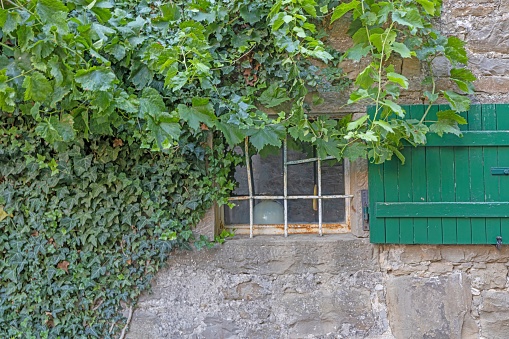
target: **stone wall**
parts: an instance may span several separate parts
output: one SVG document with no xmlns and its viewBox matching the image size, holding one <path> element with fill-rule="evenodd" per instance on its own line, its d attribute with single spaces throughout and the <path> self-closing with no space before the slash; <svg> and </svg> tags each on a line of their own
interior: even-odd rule
<svg viewBox="0 0 509 339">
<path fill-rule="evenodd" d="M 499 251 L 493 246 L 456 246 L 372 245 L 365 239 L 343 234 L 320 237 L 307 235 L 288 238 L 261 236 L 252 239 L 239 237 L 211 250 L 176 253 L 167 267 L 158 274 L 153 286 L 153 293 L 144 295 L 137 306 L 128 337 L 134 339 L 175 338 L 367 338 L 379 339 L 400 338 L 472 338 L 507 339 L 509 332 L 509 285 L 508 281 L 509 247 Z"/>
<path fill-rule="evenodd" d="M 508 280 L 509 246 L 499 251 L 493 246 L 457 246 L 371 245 L 360 227 L 360 203 L 358 189 L 366 186 L 366 162 L 356 162 L 350 169 L 355 187 L 352 191 L 356 197 L 352 203 L 352 234 L 316 236 L 312 235 L 284 237 L 259 236 L 253 239 L 238 237 L 216 248 L 199 252 L 178 252 L 170 259 L 167 267 L 159 273 L 153 284 L 153 293 L 144 295 L 138 304 L 132 320 L 128 338 L 376 338 L 484 338 L 488 339 L 509 338 L 509 284 Z M 509 103 L 509 2 L 500 0 L 444 0 L 443 16 L 438 24 L 443 32 L 459 36 L 467 42 L 471 68 L 478 78 L 473 103 Z M 420 65 L 412 59 L 396 63 L 411 81 L 411 90 L 404 99 L 407 103 L 420 103 L 420 81 L 423 75 Z M 326 103 L 315 108 L 316 112 L 341 113 L 340 107 L 347 99 L 343 93 L 325 93 Z M 346 22 L 338 20 L 332 28 L 329 43 L 340 50 L 352 43 L 344 33 Z M 447 74 L 449 65 L 445 59 L 437 59 L 433 65 L 438 76 Z M 346 63 L 342 65 L 352 78 L 363 68 L 360 64 Z M 202 230 L 211 231 L 216 214 L 210 212 L 200 226 Z M 349 110 L 363 115 L 365 107 L 359 106 Z M 440 82 L 442 89 L 452 85 Z"/>
</svg>

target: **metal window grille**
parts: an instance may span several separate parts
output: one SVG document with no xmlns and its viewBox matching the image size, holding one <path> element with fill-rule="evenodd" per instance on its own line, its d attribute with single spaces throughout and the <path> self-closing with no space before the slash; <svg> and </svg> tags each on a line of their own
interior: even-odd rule
<svg viewBox="0 0 509 339">
<path fill-rule="evenodd" d="M 274 200 L 279 199 L 283 200 L 284 214 L 284 236 L 288 237 L 288 199 L 318 199 L 318 235 L 323 236 L 322 207 L 322 199 L 345 199 L 345 206 L 346 218 L 348 221 L 349 207 L 349 203 L 353 195 L 349 194 L 322 195 L 321 175 L 322 171 L 321 165 L 322 161 L 336 159 L 333 157 L 326 157 L 324 160 L 318 157 L 292 161 L 288 161 L 287 154 L 287 140 L 283 140 L 283 195 L 254 195 L 253 188 L 249 150 L 248 138 L 246 138 L 244 148 L 247 173 L 248 189 L 249 196 L 242 196 L 230 197 L 229 201 L 249 200 L 249 230 L 250 238 L 253 238 L 254 222 L 254 200 Z M 288 166 L 307 163 L 317 161 L 317 195 L 288 195 Z M 345 171 L 345 177 L 348 178 L 347 171 Z"/>
</svg>

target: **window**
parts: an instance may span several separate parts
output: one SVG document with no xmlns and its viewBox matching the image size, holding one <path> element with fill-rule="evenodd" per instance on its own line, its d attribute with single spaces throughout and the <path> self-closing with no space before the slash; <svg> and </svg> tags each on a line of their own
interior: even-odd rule
<svg viewBox="0 0 509 339">
<path fill-rule="evenodd" d="M 327 233 L 342 233 L 349 232 L 349 207 L 350 199 L 348 177 L 348 164 L 337 162 L 334 158 L 318 159 L 312 146 L 288 139 L 283 144 L 283 148 L 270 155 L 250 154 L 246 139 L 244 150 L 246 165 L 236 167 L 235 178 L 239 185 L 230 199 L 237 205 L 232 209 L 225 207 L 223 211 L 224 226 L 228 229 L 235 229 L 237 234 L 250 234 L 250 236 L 261 234 L 283 234 L 316 233 L 320 235 Z"/>
</svg>

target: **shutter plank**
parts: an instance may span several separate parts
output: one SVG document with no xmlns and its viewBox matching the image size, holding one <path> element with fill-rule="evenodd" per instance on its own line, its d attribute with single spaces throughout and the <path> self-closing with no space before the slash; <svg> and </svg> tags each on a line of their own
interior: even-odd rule
<svg viewBox="0 0 509 339">
<path fill-rule="evenodd" d="M 428 202 L 440 202 L 441 198 L 441 186 L 440 151 L 439 147 L 426 147 L 426 160 L 427 192 Z M 435 217 L 428 218 L 428 244 L 442 244 L 443 240 L 442 221 L 438 214 L 434 214 Z M 429 112 L 427 119 L 433 121 L 437 121 L 437 116 L 438 106 L 433 106 Z"/>
<path fill-rule="evenodd" d="M 399 199 L 399 191 L 398 164 L 399 160 L 394 156 L 392 160 L 384 162 L 384 180 L 385 202 L 397 202 Z M 386 243 L 400 243 L 400 222 L 399 218 L 386 218 L 385 222 L 386 234 Z"/>
<path fill-rule="evenodd" d="M 399 202 L 411 202 L 413 197 L 412 188 L 412 166 L 411 168 L 413 154 L 411 148 L 405 148 L 402 152 L 405 157 L 405 164 L 403 165 L 398 160 L 398 172 L 399 176 L 398 180 L 399 184 Z M 407 219 L 403 220 L 400 220 L 400 243 L 405 244 L 410 244 L 414 243 L 414 230 L 413 219 Z"/>
<path fill-rule="evenodd" d="M 483 147 L 484 169 L 485 201 L 488 202 L 499 201 L 500 196 L 499 191 L 500 176 L 493 176 L 490 171 L 490 168 L 494 167 L 498 167 L 498 147 Z M 483 105 L 482 126 L 484 131 L 493 131 L 497 130 L 497 117 L 495 104 Z M 486 220 L 486 239 L 487 243 L 496 244 L 496 236 L 500 236 L 500 218 L 492 218 L 488 217 Z M 493 146 L 497 146 L 496 140 L 494 141 Z"/>
<path fill-rule="evenodd" d="M 384 201 L 384 181 L 385 165 L 383 164 L 377 165 L 369 162 L 368 167 L 368 171 L 369 203 L 369 213 L 370 235 L 370 242 L 375 243 L 386 243 L 385 218 L 377 218 L 375 212 L 375 204 L 380 201 Z M 375 107 L 369 107 L 367 114 L 373 118 L 375 111 Z"/>
<path fill-rule="evenodd" d="M 411 166 L 412 176 L 412 194 L 413 192 L 412 201 L 415 202 L 423 202 L 427 201 L 427 196 L 426 163 L 426 148 L 423 146 L 416 147 L 408 146 L 412 152 Z M 420 244 L 424 244 L 428 242 L 427 233 L 428 220 L 425 218 L 412 218 L 412 220 L 414 231 L 414 243 Z M 410 116 L 414 119 L 420 119 L 424 113 L 426 106 L 420 105 L 412 106 L 410 110 Z"/>
<path fill-rule="evenodd" d="M 454 153 L 454 149 L 450 147 L 440 147 L 441 193 L 441 201 L 447 202 L 451 202 L 455 201 L 455 172 Z M 443 244 L 457 244 L 457 222 L 455 218 L 443 218 L 442 220 Z M 439 107 L 441 111 L 450 109 L 450 106 L 441 105 Z"/>
<path fill-rule="evenodd" d="M 469 147 L 454 147 L 455 167 L 455 175 L 456 185 L 455 193 L 457 202 L 470 202 L 470 170 Z M 459 218 L 457 220 L 457 240 L 458 244 L 472 244 L 472 238 L 471 219 Z"/>
<path fill-rule="evenodd" d="M 472 202 L 480 202 L 484 201 L 484 165 L 483 152 L 482 148 L 473 146 L 469 148 L 470 155 L 469 159 L 470 165 L 470 192 L 471 196 L 470 198 Z M 486 220 L 482 218 L 471 218 L 472 232 L 472 244 L 486 244 Z M 482 129 L 482 115 L 481 106 L 472 106 L 469 112 L 469 130 L 473 130 L 477 131 Z"/>
<path fill-rule="evenodd" d="M 417 217 L 428 218 L 434 218 L 438 217 L 447 218 L 468 218 L 472 217 L 483 218 L 492 217 L 496 218 L 501 217 L 509 217 L 509 202 L 426 202 L 422 203 L 416 202 L 379 202 L 375 204 L 376 213 L 378 218 L 413 218 Z"/>
<path fill-rule="evenodd" d="M 498 131 L 509 131 L 509 105 L 505 104 L 496 105 L 497 119 L 497 127 Z M 509 177 L 502 177 L 498 180 L 500 180 L 499 200 L 505 202 L 509 202 Z M 498 154 L 499 166 L 509 167 L 509 146 L 498 146 Z M 509 243 L 509 218 L 501 218 L 501 234 L 504 243 Z"/>
</svg>

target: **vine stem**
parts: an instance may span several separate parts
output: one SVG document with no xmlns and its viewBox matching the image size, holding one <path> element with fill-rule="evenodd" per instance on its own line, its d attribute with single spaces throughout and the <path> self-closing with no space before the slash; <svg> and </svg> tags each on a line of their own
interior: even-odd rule
<svg viewBox="0 0 509 339">
<path fill-rule="evenodd" d="M 10 78 L 6 80 L 6 83 L 18 78 L 26 75 L 30 73 L 36 69 L 34 68 L 31 69 L 31 70 L 24 72 L 14 77 Z"/>
<path fill-rule="evenodd" d="M 379 106 L 379 101 L 382 90 L 382 78 L 383 62 L 385 49 L 385 45 L 387 41 L 389 34 L 391 31 L 394 24 L 394 22 L 391 22 L 391 24 L 388 29 L 384 40 L 383 40 L 381 53 L 380 58 L 380 63 L 378 73 L 378 89 L 376 101 L 376 109 L 374 117 L 373 121 L 374 120 L 376 120 L 378 114 Z"/>
<path fill-rule="evenodd" d="M 436 85 L 432 67 L 431 66 L 430 64 L 431 62 L 428 63 L 429 71 L 431 72 L 432 90 L 432 94 L 434 94 L 435 93 Z M 424 121 L 432 106 L 433 102 L 430 101 L 430 103 L 427 108 L 420 121 L 418 122 L 422 124 Z"/>
<path fill-rule="evenodd" d="M 131 321 L 133 313 L 133 305 L 130 305 L 129 310 L 129 312 L 128 316 L 127 321 L 119 337 L 119 339 L 124 339 L 125 336 L 127 332 L 127 330 Z"/>
<path fill-rule="evenodd" d="M 5 44 L 1 42 L 0 41 L 0 46 L 2 46 L 12 51 L 15 49 L 13 48 L 12 47 Z M 2 6 L 3 8 L 3 3 Z"/>
</svg>

